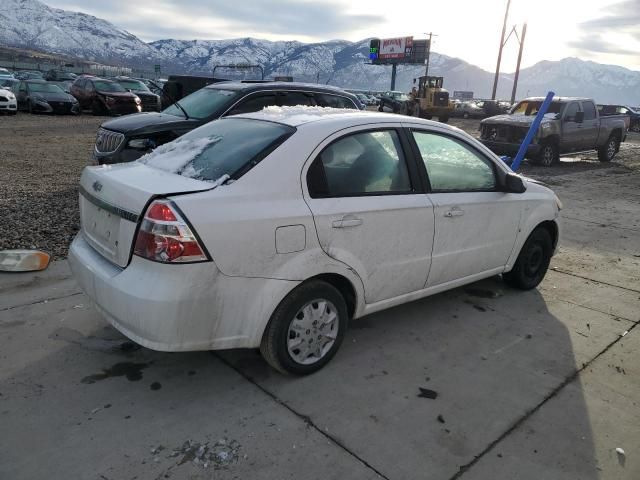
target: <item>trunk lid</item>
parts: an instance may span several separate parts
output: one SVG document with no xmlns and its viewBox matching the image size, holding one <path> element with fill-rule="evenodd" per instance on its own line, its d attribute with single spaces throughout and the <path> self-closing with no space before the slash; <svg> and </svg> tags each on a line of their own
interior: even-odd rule
<svg viewBox="0 0 640 480">
<path fill-rule="evenodd" d="M 154 168 L 136 162 L 112 166 L 86 167 L 81 175 L 79 200 L 80 206 L 81 233 L 90 245 L 107 260 L 121 267 L 128 265 L 138 223 L 142 218 L 146 206 L 153 197 L 175 194 L 190 193 L 212 189 L 215 185 Z"/>
</svg>

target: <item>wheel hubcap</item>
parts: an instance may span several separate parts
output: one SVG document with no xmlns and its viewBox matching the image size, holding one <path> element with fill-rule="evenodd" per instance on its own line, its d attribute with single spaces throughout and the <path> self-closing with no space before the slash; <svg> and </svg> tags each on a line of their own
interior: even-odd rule
<svg viewBox="0 0 640 480">
<path fill-rule="evenodd" d="M 337 337 L 339 322 L 337 310 L 331 301 L 324 299 L 316 299 L 304 305 L 294 317 L 289 326 L 287 341 L 287 347 L 290 357 L 299 364 L 308 365 L 316 363 L 326 355 L 334 344 Z"/>
</svg>

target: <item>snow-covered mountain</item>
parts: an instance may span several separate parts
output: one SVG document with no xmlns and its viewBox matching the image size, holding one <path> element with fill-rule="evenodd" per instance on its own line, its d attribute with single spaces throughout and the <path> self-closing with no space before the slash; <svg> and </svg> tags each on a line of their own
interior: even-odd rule
<svg viewBox="0 0 640 480">
<path fill-rule="evenodd" d="M 0 44 L 16 47 L 28 48 L 104 62 L 130 63 L 137 60 L 149 60 L 157 55 L 156 50 L 130 33 L 119 29 L 107 21 L 82 13 L 52 8 L 37 0 L 2 0 L 0 14 Z"/>
<path fill-rule="evenodd" d="M 384 90 L 389 88 L 391 67 L 368 65 L 368 40 L 353 42 L 338 40 L 308 44 L 295 41 L 271 41 L 249 38 L 222 40 L 163 40 L 147 43 L 106 21 L 86 14 L 51 8 L 37 0 L 2 0 L 2 10 L 0 14 L 0 44 L 62 54 L 104 63 L 150 69 L 153 64 L 161 64 L 163 73 L 186 73 L 210 75 L 216 65 L 241 64 L 257 64 L 262 66 L 267 77 L 278 75 L 294 76 L 294 80 L 327 83 L 349 88 Z M 601 102 L 640 104 L 640 73 L 616 66 L 604 65 L 573 58 L 557 61 L 544 61 L 521 71 L 517 97 L 544 95 L 550 88 L 560 95 L 590 96 Z M 472 90 L 476 97 L 489 97 L 493 81 L 493 74 L 462 60 L 433 52 L 431 56 L 430 74 L 445 76 L 445 88 L 451 90 Z M 396 89 L 408 91 L 411 87 L 412 79 L 424 73 L 424 66 L 399 66 Z M 510 98 L 513 81 L 513 74 L 503 74 L 500 78 L 498 93 L 500 98 Z"/>
</svg>

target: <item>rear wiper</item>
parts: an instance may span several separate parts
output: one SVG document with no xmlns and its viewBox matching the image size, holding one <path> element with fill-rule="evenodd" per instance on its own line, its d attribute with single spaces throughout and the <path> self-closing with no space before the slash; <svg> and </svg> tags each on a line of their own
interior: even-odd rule
<svg viewBox="0 0 640 480">
<path fill-rule="evenodd" d="M 173 103 L 175 105 L 180 109 L 185 117 L 186 121 L 190 119 L 185 109 L 182 107 L 178 101 L 174 99 L 172 95 L 171 95 L 158 85 L 157 83 L 150 79 L 147 80 L 152 84 L 165 95 L 169 97 L 169 98 Z"/>
</svg>

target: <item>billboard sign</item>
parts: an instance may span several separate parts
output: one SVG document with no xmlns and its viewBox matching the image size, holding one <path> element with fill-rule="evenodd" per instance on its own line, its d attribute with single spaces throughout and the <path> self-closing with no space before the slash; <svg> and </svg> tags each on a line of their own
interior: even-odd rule
<svg viewBox="0 0 640 480">
<path fill-rule="evenodd" d="M 413 37 L 398 37 L 396 38 L 381 39 L 379 50 L 377 57 L 381 60 L 390 59 L 403 59 L 411 56 L 411 54 L 413 43 Z"/>
</svg>

